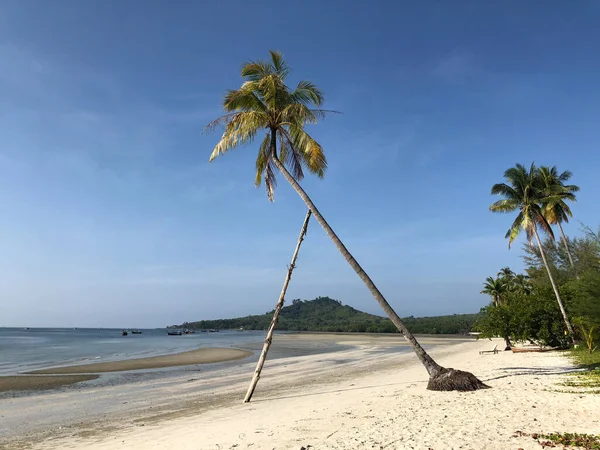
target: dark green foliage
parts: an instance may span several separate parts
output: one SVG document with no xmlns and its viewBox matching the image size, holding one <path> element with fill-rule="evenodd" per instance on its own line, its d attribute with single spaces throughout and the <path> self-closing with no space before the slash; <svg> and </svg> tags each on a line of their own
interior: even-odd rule
<svg viewBox="0 0 600 450">
<path fill-rule="evenodd" d="M 398 331 L 389 319 L 363 312 L 328 297 L 320 297 L 310 301 L 297 299 L 293 300 L 292 304 L 283 308 L 279 317 L 277 330 L 299 331 L 394 333 Z M 455 315 L 419 318 L 409 317 L 402 319 L 412 333 L 427 334 L 463 334 L 469 332 L 479 314 Z M 273 311 L 264 314 L 231 319 L 206 320 L 193 322 L 185 322 L 180 327 L 200 329 L 230 329 L 263 330 L 267 329 L 272 319 Z"/>
<path fill-rule="evenodd" d="M 482 310 L 483 315 L 474 326 L 474 330 L 481 332 L 481 337 L 511 336 L 512 340 L 524 342 L 531 341 L 542 345 L 554 347 L 566 347 L 568 343 L 567 336 L 564 331 L 564 323 L 557 305 L 550 293 L 544 293 L 540 295 L 525 295 L 514 293 L 509 293 L 509 304 L 500 306 L 490 305 Z"/>
<path fill-rule="evenodd" d="M 482 310 L 482 316 L 473 329 L 482 332 L 482 337 L 509 336 L 514 340 L 526 342 L 530 341 L 554 347 L 568 346 L 569 336 L 565 335 L 565 324 L 557 304 L 554 300 L 554 293 L 538 248 L 524 244 L 524 260 L 527 265 L 527 277 L 518 274 L 513 277 L 513 288 L 503 294 L 503 302 L 498 306 L 494 302 Z M 555 280 L 569 318 L 574 324 L 585 323 L 586 327 L 575 326 L 575 335 L 584 341 L 586 332 L 590 330 L 592 325 L 600 325 L 600 248 L 595 234 L 589 232 L 582 238 L 568 239 L 575 266 L 571 266 L 564 245 L 559 245 L 549 238 L 544 241 L 543 246 L 549 266 Z"/>
</svg>

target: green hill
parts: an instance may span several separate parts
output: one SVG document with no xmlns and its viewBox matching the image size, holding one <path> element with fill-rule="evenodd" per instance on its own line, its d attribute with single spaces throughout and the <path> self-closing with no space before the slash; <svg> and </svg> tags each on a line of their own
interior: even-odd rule
<svg viewBox="0 0 600 450">
<path fill-rule="evenodd" d="M 277 327 L 278 330 L 301 331 L 357 332 L 397 332 L 396 328 L 389 319 L 363 312 L 328 297 L 320 297 L 313 300 L 293 300 L 292 304 L 282 309 Z M 412 333 L 426 334 L 463 334 L 469 331 L 479 315 L 474 314 L 454 315 L 416 318 L 412 316 L 402 319 Z M 273 310 L 262 315 L 255 315 L 231 319 L 203 320 L 175 325 L 171 328 L 217 329 L 236 329 L 243 328 L 247 330 L 266 330 L 271 322 Z"/>
</svg>

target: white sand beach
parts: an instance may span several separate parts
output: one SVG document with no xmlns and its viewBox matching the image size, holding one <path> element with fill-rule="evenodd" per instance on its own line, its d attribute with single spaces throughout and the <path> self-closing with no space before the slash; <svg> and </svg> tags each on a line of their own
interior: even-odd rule
<svg viewBox="0 0 600 450">
<path fill-rule="evenodd" d="M 426 391 L 427 374 L 413 354 L 378 353 L 372 343 L 365 345 L 357 335 L 354 349 L 327 354 L 268 360 L 252 403 L 241 404 L 253 365 L 241 362 L 229 375 L 221 374 L 218 387 L 201 389 L 209 380 L 198 375 L 160 386 L 143 385 L 51 393 L 0 402 L 2 421 L 12 418 L 14 426 L 28 416 L 38 425 L 6 441 L 5 448 L 66 449 L 263 449 L 497 449 L 541 449 L 540 444 L 530 436 L 520 436 L 515 432 L 534 433 L 569 432 L 600 433 L 600 395 L 558 392 L 571 389 L 560 385 L 574 368 L 561 353 L 511 353 L 479 355 L 480 350 L 493 348 L 496 343 L 488 340 L 468 341 L 434 347 L 430 354 L 445 366 L 472 371 L 492 388 L 468 393 Z M 62 420 L 62 425 L 34 413 L 35 408 Z M 69 410 L 81 413 L 78 420 L 70 420 L 65 413 Z M 97 408 L 103 415 L 95 418 L 89 408 Z"/>
</svg>

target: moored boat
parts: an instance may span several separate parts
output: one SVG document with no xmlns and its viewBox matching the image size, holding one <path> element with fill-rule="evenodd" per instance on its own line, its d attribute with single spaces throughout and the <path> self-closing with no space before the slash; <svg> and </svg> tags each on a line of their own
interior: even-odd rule
<svg viewBox="0 0 600 450">
<path fill-rule="evenodd" d="M 171 336 L 181 336 L 183 334 L 182 331 L 167 331 L 167 334 Z"/>
<path fill-rule="evenodd" d="M 556 349 L 550 348 L 530 347 L 521 348 L 513 347 L 511 349 L 513 353 L 517 353 L 538 352 L 545 352 L 554 350 Z"/>
</svg>

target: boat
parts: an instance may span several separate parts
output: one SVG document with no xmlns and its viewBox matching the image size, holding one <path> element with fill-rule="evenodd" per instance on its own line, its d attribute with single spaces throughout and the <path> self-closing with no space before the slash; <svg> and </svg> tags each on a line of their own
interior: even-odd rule
<svg viewBox="0 0 600 450">
<path fill-rule="evenodd" d="M 134 334 L 142 334 L 142 331 L 140 330 L 131 330 L 131 333 Z"/>
<path fill-rule="evenodd" d="M 517 353 L 536 352 L 544 352 L 556 350 L 552 348 L 528 347 L 529 348 L 520 348 L 512 347 L 511 349 L 513 353 Z"/>
<path fill-rule="evenodd" d="M 214 332 L 218 332 L 220 330 L 214 329 L 209 329 L 208 332 L 212 332 L 210 333 Z"/>
<path fill-rule="evenodd" d="M 128 334 L 129 333 L 125 330 L 122 331 L 122 336 L 127 336 Z"/>
<path fill-rule="evenodd" d="M 195 330 L 192 330 L 186 329 L 182 332 L 185 334 L 194 334 L 196 333 Z"/>
<path fill-rule="evenodd" d="M 183 334 L 182 331 L 167 331 L 167 334 L 171 336 L 181 336 Z"/>
</svg>

